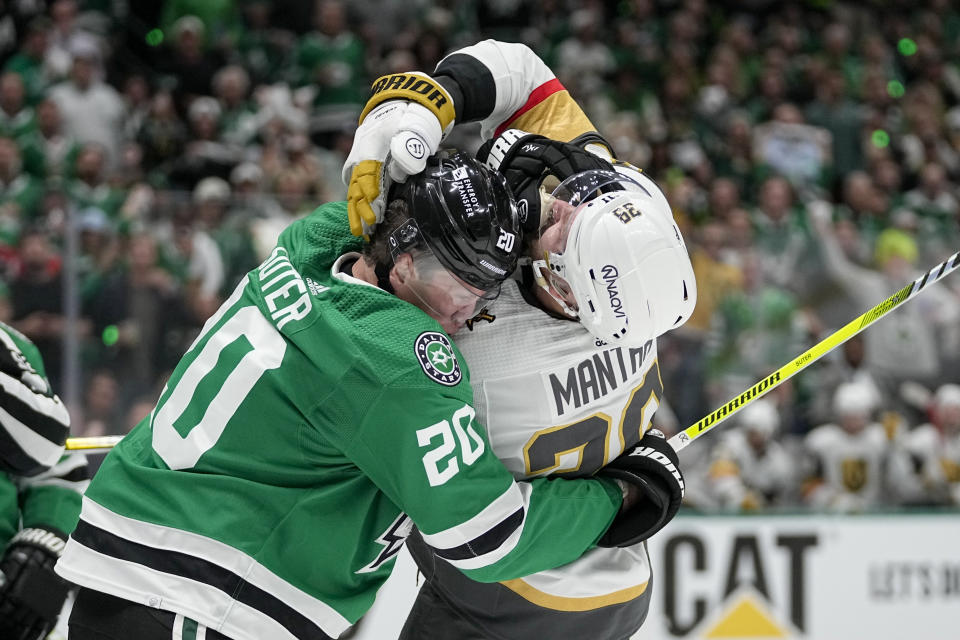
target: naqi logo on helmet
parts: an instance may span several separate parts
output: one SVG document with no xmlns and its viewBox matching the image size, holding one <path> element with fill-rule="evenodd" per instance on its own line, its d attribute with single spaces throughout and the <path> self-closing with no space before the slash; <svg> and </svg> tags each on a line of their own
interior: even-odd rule
<svg viewBox="0 0 960 640">
<path fill-rule="evenodd" d="M 455 386 L 461 380 L 462 374 L 459 364 L 455 356 L 450 342 L 446 335 L 433 331 L 420 334 L 415 343 L 415 352 L 418 360 L 424 372 L 433 380 L 446 386 Z"/>
<path fill-rule="evenodd" d="M 619 272 L 616 266 L 608 264 L 603 266 L 601 269 L 602 280 L 606 283 L 606 288 L 609 298 L 610 306 L 614 313 L 614 317 L 625 319 L 626 315 L 622 308 L 622 303 L 617 285 L 617 281 L 619 277 Z"/>
</svg>

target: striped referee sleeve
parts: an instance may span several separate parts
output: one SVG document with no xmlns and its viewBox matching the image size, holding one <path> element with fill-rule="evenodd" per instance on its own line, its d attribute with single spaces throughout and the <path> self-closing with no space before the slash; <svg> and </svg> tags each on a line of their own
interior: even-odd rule
<svg viewBox="0 0 960 640">
<path fill-rule="evenodd" d="M 18 475 L 34 475 L 42 472 L 57 463 L 64 451 L 64 444 L 69 431 L 69 415 L 64 405 L 56 395 L 51 392 L 46 381 L 29 363 L 19 348 L 5 331 L 0 330 L 0 469 Z"/>
</svg>

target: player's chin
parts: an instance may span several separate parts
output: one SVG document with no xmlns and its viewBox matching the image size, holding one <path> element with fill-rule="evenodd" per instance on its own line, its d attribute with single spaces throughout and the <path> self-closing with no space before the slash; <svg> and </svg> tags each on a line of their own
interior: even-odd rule
<svg viewBox="0 0 960 640">
<path fill-rule="evenodd" d="M 451 319 L 448 319 L 440 321 L 441 326 L 448 335 L 452 335 L 456 333 L 465 326 L 465 320 Z"/>
</svg>

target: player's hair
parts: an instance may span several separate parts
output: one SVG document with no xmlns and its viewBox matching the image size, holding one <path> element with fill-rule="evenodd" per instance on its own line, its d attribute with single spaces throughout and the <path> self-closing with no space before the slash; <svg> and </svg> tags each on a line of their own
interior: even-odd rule
<svg viewBox="0 0 960 640">
<path fill-rule="evenodd" d="M 393 263 L 389 242 L 390 235 L 407 220 L 411 217 L 409 205 L 403 198 L 396 197 L 388 202 L 383 221 L 379 223 L 371 235 L 369 243 L 364 244 L 362 255 L 375 266 L 379 265 L 389 268 Z"/>
</svg>

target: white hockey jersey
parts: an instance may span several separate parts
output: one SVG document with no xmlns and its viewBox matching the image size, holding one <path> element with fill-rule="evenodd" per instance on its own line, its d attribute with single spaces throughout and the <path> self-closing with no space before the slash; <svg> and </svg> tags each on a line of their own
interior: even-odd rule
<svg viewBox="0 0 960 640">
<path fill-rule="evenodd" d="M 756 508 L 782 503 L 795 481 L 796 467 L 794 459 L 781 443 L 773 439 L 768 440 L 764 451 L 759 452 L 750 445 L 746 436 L 742 430 L 735 430 L 726 433 L 714 452 L 710 472 L 710 488 L 719 505 L 725 508 Z"/>
<path fill-rule="evenodd" d="M 852 434 L 835 424 L 826 424 L 813 429 L 805 438 L 804 445 L 817 467 L 815 474 L 822 482 L 808 498 L 813 505 L 843 511 L 859 511 L 879 505 L 886 485 L 891 446 L 884 428 L 880 424 L 870 423 L 860 432 Z"/>
<path fill-rule="evenodd" d="M 945 502 L 960 506 L 960 432 L 948 436 L 932 424 L 927 423 L 916 427 L 906 435 L 904 446 L 910 457 L 918 463 L 916 492 L 911 497 L 914 501 L 931 502 Z"/>
<path fill-rule="evenodd" d="M 499 298 L 488 310 L 492 324 L 475 322 L 471 330 L 459 333 L 455 341 L 469 363 L 478 420 L 487 427 L 489 440 L 497 456 L 517 478 L 552 474 L 590 475 L 638 440 L 649 426 L 663 391 L 657 359 L 656 342 L 652 340 L 637 348 L 617 347 L 597 341 L 577 322 L 557 319 L 525 301 L 516 282 L 507 281 Z M 571 565 L 502 583 L 535 603 L 565 610 L 583 605 L 585 598 L 599 606 L 628 601 L 642 594 L 651 573 L 643 545 L 626 548 L 595 548 Z"/>
</svg>

